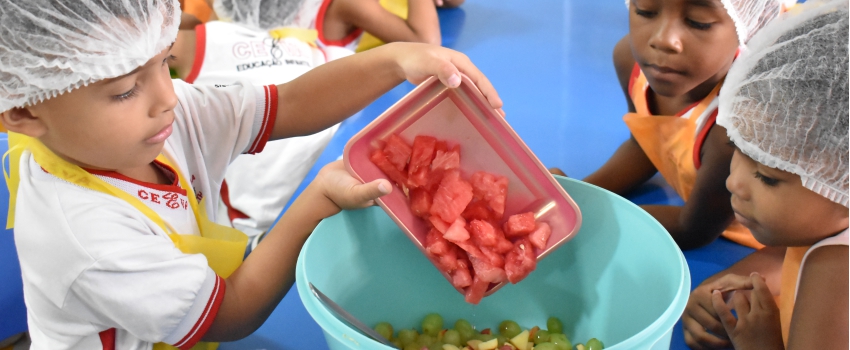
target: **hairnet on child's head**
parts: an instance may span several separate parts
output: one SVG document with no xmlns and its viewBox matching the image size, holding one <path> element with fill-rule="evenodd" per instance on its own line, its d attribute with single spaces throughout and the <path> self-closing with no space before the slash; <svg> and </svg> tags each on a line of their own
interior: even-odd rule
<svg viewBox="0 0 850 350">
<path fill-rule="evenodd" d="M 814 1 L 810 0 L 769 24 L 749 41 L 748 48 L 736 61 L 728 73 L 720 93 L 717 123 L 726 128 L 730 138 L 743 153 L 762 164 L 799 175 L 805 187 L 837 203 L 848 207 L 848 112 L 848 0 Z"/>
<path fill-rule="evenodd" d="M 753 34 L 771 20 L 777 17 L 780 12 L 783 3 L 788 3 L 790 0 L 719 0 L 734 22 L 739 42 L 739 46 L 744 46 Z M 627 8 L 633 0 L 625 0 Z"/>
<path fill-rule="evenodd" d="M 214 0 L 213 7 L 217 16 L 221 20 L 239 24 L 256 29 L 263 30 L 268 30 L 288 25 L 296 15 L 303 4 L 304 0 Z"/>
<path fill-rule="evenodd" d="M 177 33 L 180 13 L 178 0 L 0 0 L 0 84 L 0 111 L 31 105 L 96 81 L 126 74 L 139 67 L 173 43 Z"/>
</svg>

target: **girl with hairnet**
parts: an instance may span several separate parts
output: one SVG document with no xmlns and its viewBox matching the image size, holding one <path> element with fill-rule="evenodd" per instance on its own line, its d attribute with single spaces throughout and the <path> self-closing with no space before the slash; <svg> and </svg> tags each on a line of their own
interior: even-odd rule
<svg viewBox="0 0 850 350">
<path fill-rule="evenodd" d="M 750 229 L 759 241 L 767 246 L 705 281 L 693 291 L 682 320 L 686 342 L 694 349 L 726 348 L 731 345 L 736 349 L 848 349 L 848 192 L 848 123 L 850 116 L 848 105 L 848 4 L 845 0 L 825 1 L 809 1 L 769 24 L 750 41 L 749 48 L 731 68 L 721 93 L 717 123 L 725 127 L 736 148 L 726 186 L 732 194 L 731 204 L 738 220 Z"/>
<path fill-rule="evenodd" d="M 743 226 L 736 222 L 728 202 L 729 195 L 724 186 L 732 154 L 724 129 L 715 124 L 718 91 L 728 70 L 739 51 L 745 49 L 747 40 L 766 23 L 778 15 L 782 5 L 779 0 L 628 0 L 629 18 L 629 32 L 614 48 L 614 65 L 627 100 L 629 112 L 623 118 L 632 136 L 622 144 L 604 165 L 583 180 L 620 194 L 626 194 L 659 172 L 685 202 L 684 206 L 646 205 L 641 206 L 663 225 L 683 250 L 707 245 L 721 235 L 738 243 L 753 247 L 761 246 Z M 564 175 L 557 167 L 553 172 Z"/>
<path fill-rule="evenodd" d="M 243 263 L 247 236 L 232 228 L 215 224 L 219 188 L 229 163 L 240 154 L 261 151 L 268 140 L 308 134 L 334 125 L 406 79 L 417 84 L 433 74 L 450 87 L 459 86 L 461 72 L 473 79 L 495 109 L 502 104 L 491 84 L 463 54 L 436 46 L 410 43 L 391 44 L 322 65 L 285 84 L 258 86 L 240 80 L 225 86 L 195 86 L 170 78 L 167 62 L 181 12 L 176 0 L 0 0 L 0 120 L 10 134 L 10 216 L 20 261 L 32 349 L 125 349 L 208 348 L 199 341 L 233 341 L 254 332 L 266 319 L 293 284 L 297 253 L 320 220 L 344 209 L 364 207 L 392 189 L 385 179 L 363 184 L 349 175 L 339 161 L 324 167 L 255 250 Z"/>
</svg>

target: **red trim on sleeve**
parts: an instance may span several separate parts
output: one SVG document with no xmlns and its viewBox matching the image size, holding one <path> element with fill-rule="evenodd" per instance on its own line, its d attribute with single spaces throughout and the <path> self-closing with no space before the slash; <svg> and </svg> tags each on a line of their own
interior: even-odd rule
<svg viewBox="0 0 850 350">
<path fill-rule="evenodd" d="M 198 343 L 208 330 L 216 316 L 224 296 L 226 285 L 223 278 L 216 276 L 215 286 L 204 310 L 196 323 L 187 335 L 177 343 L 172 345 L 182 350 L 188 350 Z"/>
<path fill-rule="evenodd" d="M 631 73 L 631 74 L 628 85 L 628 93 L 630 98 L 633 98 L 632 92 L 635 81 L 639 76 L 641 71 L 640 70 L 639 66 L 636 62 L 635 64 Z"/>
<path fill-rule="evenodd" d="M 115 350 L 116 330 L 115 328 L 111 328 L 106 330 L 99 333 L 99 336 L 104 350 Z"/>
<path fill-rule="evenodd" d="M 276 85 L 269 85 L 264 86 L 265 98 L 265 107 L 262 125 L 258 134 L 252 145 L 246 153 L 249 154 L 254 154 L 262 151 L 268 141 L 274 125 L 276 118 L 278 106 L 278 95 Z"/>
<path fill-rule="evenodd" d="M 196 38 L 195 41 L 196 46 L 195 51 L 195 55 L 191 71 L 185 80 L 188 83 L 193 83 L 197 78 L 199 74 L 204 61 L 205 55 L 205 41 L 206 37 L 205 28 L 205 24 L 201 24 L 195 27 Z"/>
<path fill-rule="evenodd" d="M 719 111 L 716 108 L 712 113 L 707 119 L 705 124 L 698 134 L 696 138 L 694 148 L 693 159 L 696 169 L 699 169 L 701 166 L 701 156 L 700 156 L 702 147 L 709 132 L 716 122 L 716 118 Z"/>
<path fill-rule="evenodd" d="M 324 0 L 318 12 L 316 19 L 316 29 L 318 33 L 318 38 L 320 42 L 326 45 L 340 46 L 344 47 L 353 42 L 356 38 L 362 34 L 363 30 L 359 27 L 340 40 L 329 40 L 325 38 L 323 28 L 325 15 L 329 6 L 333 0 Z"/>
<path fill-rule="evenodd" d="M 250 217 L 232 206 L 230 202 L 229 195 L 229 190 L 226 179 L 222 183 L 220 192 L 222 201 L 226 207 L 228 216 L 231 222 L 236 219 L 243 219 Z"/>
</svg>

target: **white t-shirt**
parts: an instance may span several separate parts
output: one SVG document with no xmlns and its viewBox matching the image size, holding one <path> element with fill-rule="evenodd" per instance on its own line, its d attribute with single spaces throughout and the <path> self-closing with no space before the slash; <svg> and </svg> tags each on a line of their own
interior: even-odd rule
<svg viewBox="0 0 850 350">
<path fill-rule="evenodd" d="M 323 47 L 342 47 L 355 52 L 364 33 L 362 29 L 356 29 L 346 37 L 340 40 L 326 40 L 323 25 L 324 19 L 327 9 L 333 0 L 305 0 L 298 13 L 291 22 L 291 26 L 300 28 L 313 29 L 317 30 L 318 34 L 318 44 Z"/>
<path fill-rule="evenodd" d="M 200 339 L 211 324 L 225 293 L 224 281 L 210 269 L 203 255 L 181 253 L 159 226 L 129 204 L 115 197 L 69 183 L 45 172 L 26 151 L 21 160 L 14 235 L 22 272 L 32 349 L 150 349 L 154 343 L 165 342 L 187 350 Z M 206 211 L 213 221 L 221 183 L 228 165 L 239 154 L 256 152 L 263 149 L 276 115 L 277 95 L 275 86 L 260 87 L 245 83 L 216 87 L 193 86 L 176 79 L 173 84 L 179 102 L 176 108 L 173 134 L 166 140 L 163 152 L 178 167 L 171 185 L 145 184 L 108 173 L 92 172 L 97 176 L 136 196 L 153 209 L 172 227 L 186 234 L 197 233 L 198 229 L 185 192 L 179 189 L 177 176 L 188 176 L 197 197 L 205 199 Z"/>
</svg>

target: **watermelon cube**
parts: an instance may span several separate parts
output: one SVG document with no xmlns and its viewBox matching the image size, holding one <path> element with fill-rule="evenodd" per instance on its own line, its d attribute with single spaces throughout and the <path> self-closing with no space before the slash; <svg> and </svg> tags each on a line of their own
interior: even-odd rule
<svg viewBox="0 0 850 350">
<path fill-rule="evenodd" d="M 486 221 L 478 220 L 474 220 L 469 224 L 470 228 L 470 232 L 475 242 L 481 246 L 488 246 L 493 247 L 497 244 L 499 240 L 495 229 L 492 224 Z"/>
<path fill-rule="evenodd" d="M 473 187 L 474 198 L 486 201 L 496 216 L 495 219 L 501 219 L 504 214 L 508 182 L 507 178 L 503 176 L 497 176 L 486 172 L 478 171 L 471 176 L 470 181 Z"/>
<path fill-rule="evenodd" d="M 432 204 L 432 197 L 430 193 L 425 190 L 420 188 L 415 188 L 417 189 L 412 189 L 409 193 L 410 207 L 413 214 L 424 219 L 430 215 L 430 208 Z"/>
<path fill-rule="evenodd" d="M 536 223 L 532 212 L 527 212 L 525 213 L 517 214 L 510 216 L 504 225 L 505 235 L 510 238 L 521 237 L 528 235 L 536 229 Z"/>
<path fill-rule="evenodd" d="M 373 151 L 370 156 L 370 160 L 383 172 L 387 175 L 392 182 L 394 182 L 401 187 L 405 186 L 407 182 L 407 174 L 397 169 L 389 160 L 383 150 L 378 149 Z"/>
<path fill-rule="evenodd" d="M 459 169 L 460 165 L 460 148 L 458 144 L 450 150 L 446 151 L 440 150 L 436 150 L 434 159 L 431 165 L 431 170 L 448 170 Z"/>
<path fill-rule="evenodd" d="M 444 254 L 450 249 L 449 246 L 450 243 L 445 239 L 443 237 L 441 233 L 435 229 L 431 228 L 426 236 L 426 240 L 425 245 L 426 251 L 436 256 Z"/>
<path fill-rule="evenodd" d="M 520 238 L 515 242 L 513 250 L 508 253 L 505 259 L 505 266 L 504 268 L 508 281 L 515 284 L 528 276 L 528 274 L 536 268 L 537 260 L 530 242 L 525 238 Z"/>
<path fill-rule="evenodd" d="M 470 255 L 469 259 L 476 277 L 489 282 L 500 283 L 506 279 L 506 271 L 503 269 L 493 265 L 486 259 L 480 259 Z"/>
<path fill-rule="evenodd" d="M 489 264 L 495 267 L 502 268 L 504 267 L 504 259 L 502 254 L 496 251 L 494 247 L 489 247 L 483 246 L 479 248 L 482 253 L 486 258 Z"/>
<path fill-rule="evenodd" d="M 466 208 L 461 215 L 464 219 L 471 221 L 472 220 L 483 220 L 487 221 L 494 220 L 498 220 L 493 212 L 489 207 L 487 202 L 482 200 L 474 199 L 472 201 Z M 474 186 L 473 189 L 474 192 Z"/>
<path fill-rule="evenodd" d="M 408 168 L 409 181 L 410 187 L 419 187 L 427 185 L 428 181 L 428 175 L 430 171 L 430 167 L 435 154 L 435 149 L 437 141 L 434 137 L 419 135 L 414 138 L 411 156 Z"/>
<path fill-rule="evenodd" d="M 437 230 L 441 233 L 444 234 L 448 229 L 451 225 L 452 223 L 444 221 L 437 216 L 436 215 L 432 215 L 428 217 L 428 221 L 431 223 L 432 227 L 433 228 Z"/>
<path fill-rule="evenodd" d="M 452 285 L 458 288 L 463 288 L 467 287 L 471 285 L 473 279 L 469 269 L 465 264 L 464 268 L 460 268 L 462 260 L 458 260 L 458 268 L 454 270 L 451 274 L 452 279 L 451 280 Z"/>
<path fill-rule="evenodd" d="M 530 243 L 535 247 L 542 250 L 546 247 L 549 238 L 551 234 L 551 229 L 549 225 L 545 222 L 537 223 L 537 227 L 528 237 Z"/>
<path fill-rule="evenodd" d="M 466 221 L 462 218 L 458 217 L 455 221 L 446 231 L 443 236 L 446 240 L 453 242 L 462 242 L 468 240 L 470 237 L 470 235 L 466 228 Z"/>
<path fill-rule="evenodd" d="M 412 152 L 412 148 L 400 137 L 392 133 L 387 140 L 383 150 L 386 155 L 388 160 L 394 165 L 397 170 L 404 171 L 405 167 L 406 167 Z"/>
<path fill-rule="evenodd" d="M 461 178 L 459 171 L 454 170 L 447 172 L 440 184 L 440 186 L 433 196 L 432 205 L 430 209 L 430 214 L 439 217 L 446 222 L 454 222 L 460 215 L 472 199 L 472 186 L 466 181 Z"/>
<path fill-rule="evenodd" d="M 478 304 L 483 298 L 486 291 L 490 284 L 490 282 L 485 281 L 478 277 L 474 275 L 472 283 L 465 291 L 465 301 L 472 304 Z"/>
<path fill-rule="evenodd" d="M 459 249 L 455 244 L 448 243 L 448 248 L 445 253 L 438 256 L 438 260 L 439 264 L 443 270 L 449 273 L 455 271 L 458 267 L 458 260 L 457 256 Z"/>
</svg>

